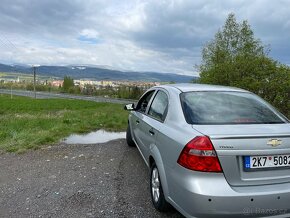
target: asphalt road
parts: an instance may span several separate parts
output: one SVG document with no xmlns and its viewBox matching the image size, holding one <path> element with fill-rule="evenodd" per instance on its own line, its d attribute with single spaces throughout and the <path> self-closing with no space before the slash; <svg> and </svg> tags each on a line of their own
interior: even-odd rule
<svg viewBox="0 0 290 218">
<path fill-rule="evenodd" d="M 99 102 L 107 102 L 112 103 L 127 104 L 133 102 L 137 100 L 109 98 L 108 98 L 97 96 L 92 96 L 76 95 L 61 93 L 40 92 L 36 92 L 36 98 L 40 99 L 51 98 L 58 98 L 75 99 L 92 101 Z M 35 95 L 33 91 L 19 90 L 12 90 L 12 95 L 22 96 L 31 97 L 35 98 Z M 7 89 L 0 89 L 0 93 L 5 94 L 11 95 L 11 90 Z"/>
<path fill-rule="evenodd" d="M 50 146 L 34 151 L 29 151 L 23 154 L 14 154 L 8 153 L 0 154 L 0 217 L 94 217 L 182 217 L 178 212 L 174 210 L 166 214 L 161 214 L 154 209 L 151 203 L 149 189 L 149 181 L 148 170 L 137 149 L 128 147 L 124 139 L 120 139 L 101 144 L 79 145 L 73 145 L 61 144 Z"/>
</svg>

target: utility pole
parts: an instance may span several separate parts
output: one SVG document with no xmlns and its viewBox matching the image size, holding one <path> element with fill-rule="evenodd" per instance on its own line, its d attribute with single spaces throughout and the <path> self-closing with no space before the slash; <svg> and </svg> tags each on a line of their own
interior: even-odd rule
<svg viewBox="0 0 290 218">
<path fill-rule="evenodd" d="M 11 85 L 11 100 L 13 98 L 12 89 L 12 82 Z"/>
<path fill-rule="evenodd" d="M 33 83 L 34 89 L 34 98 L 36 98 L 36 68 L 41 66 L 37 64 L 33 64 L 35 65 L 32 65 L 33 73 L 34 85 Z"/>
<path fill-rule="evenodd" d="M 33 66 L 33 70 L 34 84 L 34 97 L 36 100 L 36 66 Z"/>
</svg>

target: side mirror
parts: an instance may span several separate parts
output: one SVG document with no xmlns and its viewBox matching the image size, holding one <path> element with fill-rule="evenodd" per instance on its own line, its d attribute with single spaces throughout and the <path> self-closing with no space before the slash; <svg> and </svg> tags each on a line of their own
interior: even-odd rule
<svg viewBox="0 0 290 218">
<path fill-rule="evenodd" d="M 135 109 L 134 104 L 135 103 L 130 103 L 132 104 L 128 104 L 124 106 L 124 109 L 128 111 L 131 111 Z"/>
</svg>

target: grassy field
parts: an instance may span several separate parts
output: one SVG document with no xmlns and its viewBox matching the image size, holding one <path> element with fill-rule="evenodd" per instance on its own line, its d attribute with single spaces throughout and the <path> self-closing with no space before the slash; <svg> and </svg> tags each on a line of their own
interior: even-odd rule
<svg viewBox="0 0 290 218">
<path fill-rule="evenodd" d="M 15 73 L 11 72 L 7 73 L 3 72 L 0 72 L 0 79 L 1 77 L 3 78 L 7 78 L 7 77 L 16 79 L 19 78 L 21 80 L 25 80 L 29 81 L 30 79 L 32 82 L 33 78 L 33 76 L 32 69 L 30 74 L 24 73 Z M 36 78 L 39 79 L 45 80 L 49 80 L 52 78 L 49 76 L 39 75 L 38 74 Z M 56 79 L 62 79 L 57 77 L 56 77 L 52 77 Z"/>
<path fill-rule="evenodd" d="M 6 95 L 0 95 L 0 150 L 4 150 L 10 152 L 22 152 L 28 149 L 36 149 L 43 145 L 52 144 L 73 133 L 84 133 L 99 129 L 104 129 L 112 131 L 123 131 L 126 129 L 128 114 L 123 108 L 121 104 L 99 103 L 87 101 L 60 99 L 34 99 L 30 98 L 13 96 L 13 99 Z"/>
</svg>

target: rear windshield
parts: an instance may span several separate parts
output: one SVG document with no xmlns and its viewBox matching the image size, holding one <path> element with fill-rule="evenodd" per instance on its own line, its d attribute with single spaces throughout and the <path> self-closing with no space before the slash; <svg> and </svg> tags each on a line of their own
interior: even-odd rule
<svg viewBox="0 0 290 218">
<path fill-rule="evenodd" d="M 255 95 L 250 93 L 238 92 L 204 92 L 185 92 L 180 95 L 182 107 L 186 120 L 189 124 L 267 124 L 284 123 L 288 121 L 282 117 L 278 115 L 279 113 L 272 108 L 264 101 Z"/>
</svg>

